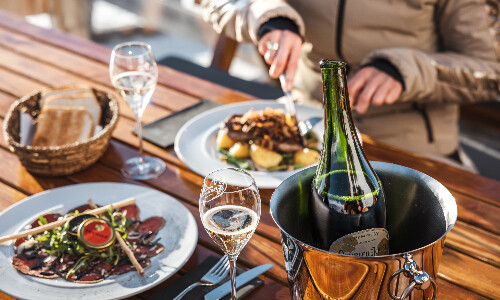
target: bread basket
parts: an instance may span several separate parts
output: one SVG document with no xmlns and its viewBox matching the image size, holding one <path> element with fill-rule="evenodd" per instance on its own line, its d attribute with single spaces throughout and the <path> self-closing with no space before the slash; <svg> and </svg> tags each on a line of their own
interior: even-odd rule
<svg viewBox="0 0 500 300">
<path fill-rule="evenodd" d="M 7 114 L 3 123 L 3 133 L 10 150 L 16 154 L 24 167 L 31 173 L 46 176 L 58 176 L 72 174 L 82 170 L 94 164 L 103 154 L 107 148 L 113 130 L 116 126 L 118 117 L 118 104 L 115 98 L 109 93 L 93 88 L 91 88 L 102 110 L 102 116 L 99 124 L 104 128 L 87 141 L 59 146 L 39 147 L 41 146 L 26 146 L 20 144 L 20 113 L 29 113 L 35 120 L 40 112 L 40 108 L 39 101 L 41 96 L 42 90 L 37 91 L 23 97 L 12 104 Z"/>
</svg>

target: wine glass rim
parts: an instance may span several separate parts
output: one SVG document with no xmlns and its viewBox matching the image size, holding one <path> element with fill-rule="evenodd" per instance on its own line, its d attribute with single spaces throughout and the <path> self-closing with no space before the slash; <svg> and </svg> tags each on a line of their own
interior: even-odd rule
<svg viewBox="0 0 500 300">
<path fill-rule="evenodd" d="M 245 175 L 249 177 L 252 180 L 246 186 L 242 186 L 236 190 L 228 192 L 224 189 L 224 191 L 218 191 L 218 195 L 210 198 L 211 199 L 207 199 L 203 200 L 205 202 L 210 201 L 214 198 L 221 194 L 226 193 L 228 194 L 233 193 L 244 191 L 253 187 L 257 188 L 257 186 L 255 180 L 251 174 L 243 169 L 235 168 L 227 167 L 229 168 L 223 168 L 212 171 L 205 177 L 203 182 L 203 186 L 208 186 L 207 183 L 207 179 L 213 174 L 223 171 L 236 171 Z"/>
<path fill-rule="evenodd" d="M 204 183 L 205 183 L 207 178 L 216 173 L 224 171 L 235 171 L 243 174 L 251 178 L 251 183 L 246 188 L 250 187 L 252 185 L 256 185 L 256 183 L 254 177 L 248 172 L 243 169 L 230 167 L 226 167 L 228 168 L 223 168 L 214 170 L 205 176 Z"/>
<path fill-rule="evenodd" d="M 115 45 L 113 48 L 112 52 L 115 56 L 126 57 L 136 57 L 140 56 L 147 55 L 148 52 L 152 52 L 152 49 L 150 44 L 144 42 L 136 41 L 127 41 L 129 42 L 125 42 Z M 143 46 L 146 50 L 148 50 L 143 53 L 134 55 L 122 54 L 122 52 L 117 50 L 126 46 L 135 46 L 133 45 L 139 46 Z"/>
</svg>

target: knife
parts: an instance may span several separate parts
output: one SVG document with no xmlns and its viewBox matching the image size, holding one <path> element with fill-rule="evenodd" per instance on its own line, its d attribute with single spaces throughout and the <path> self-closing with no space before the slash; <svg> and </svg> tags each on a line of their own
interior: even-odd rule
<svg viewBox="0 0 500 300">
<path fill-rule="evenodd" d="M 236 277 L 236 289 L 238 289 L 256 277 L 273 267 L 273 264 L 264 264 L 251 269 L 241 274 Z M 229 280 L 223 284 L 205 295 L 204 298 L 206 300 L 215 300 L 219 299 L 223 297 L 231 292 L 231 281 Z"/>
</svg>

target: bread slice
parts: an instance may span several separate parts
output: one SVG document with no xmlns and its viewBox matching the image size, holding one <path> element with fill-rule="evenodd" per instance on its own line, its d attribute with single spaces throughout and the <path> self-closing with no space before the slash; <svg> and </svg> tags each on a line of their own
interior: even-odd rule
<svg viewBox="0 0 500 300">
<path fill-rule="evenodd" d="M 45 100 L 49 97 L 56 95 L 63 95 L 72 98 L 79 95 L 89 97 L 95 97 L 90 86 L 83 84 L 75 84 L 77 85 L 72 85 L 58 88 L 48 89 L 41 93 L 40 103 L 40 107 L 43 108 L 45 103 Z"/>
<path fill-rule="evenodd" d="M 94 125 L 95 126 L 99 125 L 101 117 L 101 107 L 94 96 L 89 96 L 85 94 L 76 94 L 72 96 L 64 95 L 52 95 L 46 98 L 42 109 L 45 108 L 57 106 L 70 107 L 83 107 L 89 112 L 92 117 Z"/>
<path fill-rule="evenodd" d="M 94 123 L 90 114 L 84 107 L 62 107 L 52 106 L 43 109 L 37 119 L 37 127 L 33 139 L 32 146 L 58 146 L 86 141 L 90 137 L 93 135 L 94 127 Z"/>
</svg>

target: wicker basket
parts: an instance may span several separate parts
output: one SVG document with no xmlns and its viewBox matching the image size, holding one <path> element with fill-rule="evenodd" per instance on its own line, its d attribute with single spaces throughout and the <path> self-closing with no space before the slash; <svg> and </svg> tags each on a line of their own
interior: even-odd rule
<svg viewBox="0 0 500 300">
<path fill-rule="evenodd" d="M 111 94 L 96 89 L 92 89 L 102 109 L 102 116 L 99 124 L 104 127 L 101 131 L 86 142 L 81 142 L 60 146 L 41 147 L 39 146 L 24 146 L 19 143 L 20 139 L 20 112 L 28 113 L 35 119 L 40 112 L 39 102 L 42 91 L 37 91 L 22 98 L 12 104 L 7 114 L 3 124 L 3 131 L 4 137 L 8 144 L 10 150 L 16 154 L 25 168 L 31 173 L 46 176 L 58 176 L 71 174 L 82 170 L 94 164 L 103 154 L 107 148 L 113 130 L 116 126 L 118 117 L 118 103 Z"/>
</svg>

